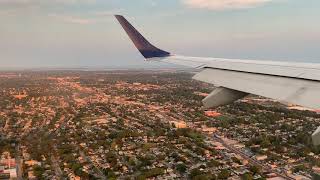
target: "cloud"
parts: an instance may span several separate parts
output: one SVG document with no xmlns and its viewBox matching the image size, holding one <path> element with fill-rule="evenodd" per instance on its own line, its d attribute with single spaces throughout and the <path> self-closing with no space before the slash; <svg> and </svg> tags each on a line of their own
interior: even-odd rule
<svg viewBox="0 0 320 180">
<path fill-rule="evenodd" d="M 108 16 L 112 16 L 116 14 L 124 14 L 122 13 L 126 11 L 125 10 L 120 8 L 121 9 L 115 9 L 103 11 L 98 11 L 92 12 L 92 14 L 99 17 L 99 16 L 101 17 Z"/>
<path fill-rule="evenodd" d="M 150 5 L 154 7 L 157 6 L 157 2 L 153 0 L 152 0 L 148 3 L 150 3 Z"/>
<path fill-rule="evenodd" d="M 64 4 L 74 4 L 81 3 L 92 4 L 96 3 L 96 0 L 50 0 L 50 2 Z"/>
<path fill-rule="evenodd" d="M 80 16 L 66 14 L 62 14 L 54 13 L 48 14 L 49 17 L 54 18 L 60 21 L 67 23 L 75 24 L 79 24 L 84 25 L 97 23 L 102 22 L 106 22 L 112 19 L 113 17 L 113 12 L 117 12 L 117 10 L 112 10 L 110 11 L 94 12 Z"/>
<path fill-rule="evenodd" d="M 95 22 L 95 20 L 94 19 L 84 18 L 72 16 L 66 15 L 50 14 L 47 16 L 52 17 L 67 23 L 80 24 L 84 25 L 89 24 L 91 24 Z"/>
<path fill-rule="evenodd" d="M 96 2 L 96 0 L 0 0 L 0 5 L 3 6 L 20 6 L 37 5 L 45 5 L 62 4 L 70 4 L 68 5 L 83 3 L 87 4 L 91 4 Z"/>
<path fill-rule="evenodd" d="M 0 0 L 0 4 L 21 4 L 41 2 L 45 2 L 60 3 L 68 3 L 66 4 L 73 3 L 93 3 L 97 1 L 95 0 Z"/>
<path fill-rule="evenodd" d="M 213 10 L 219 10 L 238 9 L 251 8 L 263 5 L 274 0 L 181 0 L 183 4 L 184 4 L 192 8 L 199 8 Z"/>
<path fill-rule="evenodd" d="M 16 12 L 13 10 L 0 10 L 0 15 L 3 15 L 1 16 L 6 15 L 14 15 Z"/>
<path fill-rule="evenodd" d="M 0 4 L 21 4 L 28 3 L 31 1 L 29 0 L 0 0 Z"/>
</svg>

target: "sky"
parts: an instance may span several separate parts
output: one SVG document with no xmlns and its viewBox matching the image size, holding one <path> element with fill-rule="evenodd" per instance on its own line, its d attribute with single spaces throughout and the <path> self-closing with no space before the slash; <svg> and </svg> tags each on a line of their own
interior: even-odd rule
<svg viewBox="0 0 320 180">
<path fill-rule="evenodd" d="M 112 14 L 123 14 L 147 39 L 160 48 L 178 54 L 191 56 L 229 58 L 233 58 L 320 63 L 320 52 L 319 48 L 320 38 L 320 0 L 300 0 L 0 0 L 0 69 L 9 68 L 76 68 L 80 67 L 101 68 L 125 68 L 129 67 L 148 68 L 174 67 L 168 64 L 149 62 L 145 62 L 114 18 Z"/>
</svg>

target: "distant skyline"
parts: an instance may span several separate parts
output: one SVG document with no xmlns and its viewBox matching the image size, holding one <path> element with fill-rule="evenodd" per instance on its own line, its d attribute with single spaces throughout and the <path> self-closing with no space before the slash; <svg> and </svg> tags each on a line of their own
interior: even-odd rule
<svg viewBox="0 0 320 180">
<path fill-rule="evenodd" d="M 320 63 L 320 53 L 319 49 L 320 35 L 320 26 L 318 22 L 320 15 L 320 0 L 303 1 L 299 0 L 0 0 L 0 18 L 1 22 L 0 35 L 0 69 L 7 68 L 72 68 L 85 67 L 100 68 L 117 67 L 121 68 L 132 67 L 142 68 L 159 67 L 171 67 L 172 65 L 157 63 L 144 62 L 142 57 L 136 50 L 112 15 L 117 14 L 125 15 L 131 22 L 140 31 L 153 43 L 161 48 L 174 53 L 192 56 L 205 56 L 214 57 L 277 60 L 289 61 L 312 62 Z"/>
</svg>

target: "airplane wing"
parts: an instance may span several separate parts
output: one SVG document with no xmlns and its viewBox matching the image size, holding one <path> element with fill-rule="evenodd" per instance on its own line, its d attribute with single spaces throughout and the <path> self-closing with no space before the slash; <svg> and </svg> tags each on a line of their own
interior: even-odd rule
<svg viewBox="0 0 320 180">
<path fill-rule="evenodd" d="M 216 89 L 207 97 L 203 101 L 205 107 L 214 107 L 231 103 L 248 95 L 253 94 L 274 99 L 284 103 L 292 103 L 314 109 L 320 109 L 320 64 L 302 63 L 277 62 L 273 61 L 244 60 L 238 59 L 205 58 L 181 56 L 159 49 L 146 40 L 122 15 L 115 15 L 117 19 L 137 48 L 146 60 L 152 60 L 178 64 L 203 70 L 192 78 L 215 85 Z M 320 144 L 320 128 L 319 131 L 319 140 L 316 144 Z"/>
</svg>

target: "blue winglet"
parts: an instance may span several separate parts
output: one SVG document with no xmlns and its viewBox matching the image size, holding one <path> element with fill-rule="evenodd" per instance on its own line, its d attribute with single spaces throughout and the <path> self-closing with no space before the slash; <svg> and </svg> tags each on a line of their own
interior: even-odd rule
<svg viewBox="0 0 320 180">
<path fill-rule="evenodd" d="M 166 57 L 170 56 L 170 53 L 160 49 L 154 46 L 139 33 L 123 16 L 119 15 L 115 15 L 116 18 L 119 22 L 130 38 L 136 47 L 140 52 L 146 59 L 160 57 Z"/>
</svg>

